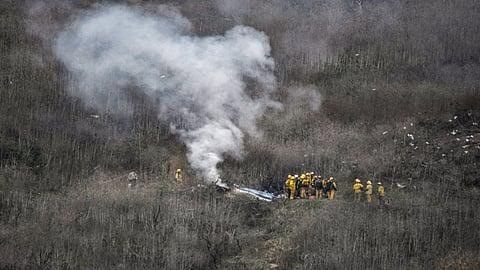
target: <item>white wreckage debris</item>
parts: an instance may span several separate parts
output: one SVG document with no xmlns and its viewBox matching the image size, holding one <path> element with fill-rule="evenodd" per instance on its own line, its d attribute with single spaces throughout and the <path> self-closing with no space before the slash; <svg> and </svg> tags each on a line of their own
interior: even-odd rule
<svg viewBox="0 0 480 270">
<path fill-rule="evenodd" d="M 217 180 L 215 182 L 216 187 L 222 189 L 226 191 L 230 191 L 231 189 L 230 187 L 219 178 L 217 178 Z"/>
<path fill-rule="evenodd" d="M 235 193 L 242 193 L 247 194 L 256 198 L 257 199 L 270 202 L 274 200 L 275 198 L 274 194 L 257 190 L 243 187 L 241 187 L 237 185 L 235 185 L 233 191 Z"/>
<path fill-rule="evenodd" d="M 217 187 L 225 191 L 226 192 L 230 192 L 234 194 L 239 194 L 241 193 L 246 194 L 256 199 L 257 199 L 270 202 L 274 200 L 276 197 L 274 194 L 249 188 L 243 187 L 238 186 L 240 185 L 235 184 L 231 187 L 221 181 L 217 180 L 215 184 Z"/>
<path fill-rule="evenodd" d="M 402 184 L 401 184 L 397 182 L 396 185 L 397 187 L 401 189 L 406 188 L 406 185 Z"/>
</svg>

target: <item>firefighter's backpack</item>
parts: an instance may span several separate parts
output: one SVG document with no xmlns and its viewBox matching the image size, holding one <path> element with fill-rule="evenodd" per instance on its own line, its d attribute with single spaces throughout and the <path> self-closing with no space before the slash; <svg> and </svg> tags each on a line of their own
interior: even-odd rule
<svg viewBox="0 0 480 270">
<path fill-rule="evenodd" d="M 333 188 L 333 182 L 327 182 L 325 189 L 328 191 L 332 190 Z"/>
</svg>

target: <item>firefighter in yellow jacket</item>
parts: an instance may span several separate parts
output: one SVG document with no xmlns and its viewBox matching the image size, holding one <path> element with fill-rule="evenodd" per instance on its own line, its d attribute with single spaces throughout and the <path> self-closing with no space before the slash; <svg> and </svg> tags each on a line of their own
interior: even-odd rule
<svg viewBox="0 0 480 270">
<path fill-rule="evenodd" d="M 326 198 L 328 197 L 326 187 L 328 180 L 326 179 L 322 179 L 322 189 L 323 197 Z"/>
<path fill-rule="evenodd" d="M 291 194 L 291 186 L 290 182 L 291 182 L 292 175 L 288 175 L 286 180 L 285 181 L 285 188 L 287 193 L 287 197 L 290 198 Z"/>
<path fill-rule="evenodd" d="M 182 170 L 179 168 L 178 168 L 175 173 L 175 178 L 176 182 L 182 182 Z"/>
<path fill-rule="evenodd" d="M 363 186 L 360 179 L 356 178 L 355 180 L 355 184 L 353 185 L 354 195 L 354 200 L 355 202 L 359 202 L 361 199 L 361 195 L 364 187 Z"/>
<path fill-rule="evenodd" d="M 290 197 L 289 195 L 290 200 L 291 200 L 295 199 L 296 193 L 296 180 L 294 176 L 291 176 L 290 179 L 289 183 L 290 191 Z"/>
<path fill-rule="evenodd" d="M 380 206 L 384 205 L 385 203 L 385 191 L 383 186 L 381 182 L 378 182 L 377 185 L 378 186 L 377 189 L 377 193 L 379 201 Z"/>
<path fill-rule="evenodd" d="M 365 191 L 366 199 L 369 204 L 372 200 L 373 188 L 372 183 L 369 179 L 367 182 L 367 185 Z"/>
<path fill-rule="evenodd" d="M 307 176 L 304 174 L 303 173 L 300 177 L 301 182 L 300 187 L 300 198 L 305 199 L 306 197 L 306 193 L 308 186 L 309 183 L 308 182 Z"/>
<path fill-rule="evenodd" d="M 329 200 L 333 200 L 335 196 L 335 192 L 337 191 L 337 187 L 336 182 L 335 182 L 333 177 L 330 177 L 328 180 L 326 185 L 325 188 Z"/>
<path fill-rule="evenodd" d="M 315 196 L 314 182 L 316 177 L 317 176 L 313 173 L 315 172 L 310 172 L 309 175 L 308 182 L 308 186 L 307 190 L 308 196 Z"/>
<path fill-rule="evenodd" d="M 314 176 L 314 183 L 315 195 L 316 199 L 321 199 L 323 196 L 323 186 L 322 176 Z"/>
</svg>

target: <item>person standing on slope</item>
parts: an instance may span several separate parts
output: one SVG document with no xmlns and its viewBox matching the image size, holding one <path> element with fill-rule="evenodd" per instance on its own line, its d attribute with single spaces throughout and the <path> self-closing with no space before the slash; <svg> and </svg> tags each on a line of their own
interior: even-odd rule
<svg viewBox="0 0 480 270">
<path fill-rule="evenodd" d="M 182 170 L 179 168 L 178 168 L 175 173 L 175 179 L 177 183 L 178 181 L 178 183 L 182 182 Z"/>
<path fill-rule="evenodd" d="M 323 183 L 322 176 L 316 176 L 314 177 L 314 181 L 315 195 L 316 199 L 321 199 L 323 196 Z"/>
<path fill-rule="evenodd" d="M 381 182 L 378 182 L 377 185 L 377 193 L 379 201 L 379 205 L 381 206 L 385 205 L 385 191 L 383 186 Z"/>
<path fill-rule="evenodd" d="M 371 203 L 372 202 L 373 188 L 372 183 L 369 179 L 367 182 L 367 185 L 365 191 L 366 199 L 368 203 Z"/>
<path fill-rule="evenodd" d="M 353 185 L 354 195 L 354 202 L 359 202 L 361 199 L 361 195 L 364 188 L 362 183 L 360 179 L 356 178 L 355 180 L 355 184 Z"/>
<path fill-rule="evenodd" d="M 336 190 L 337 192 L 337 187 L 336 182 L 335 182 L 333 177 L 330 177 L 328 181 L 327 182 L 325 189 L 326 189 L 327 195 L 329 200 L 333 200 L 335 196 Z"/>
<path fill-rule="evenodd" d="M 135 171 L 131 171 L 128 175 L 127 177 L 128 183 L 129 181 L 128 186 L 132 188 L 136 186 L 136 183 L 138 179 L 138 176 Z"/>
</svg>

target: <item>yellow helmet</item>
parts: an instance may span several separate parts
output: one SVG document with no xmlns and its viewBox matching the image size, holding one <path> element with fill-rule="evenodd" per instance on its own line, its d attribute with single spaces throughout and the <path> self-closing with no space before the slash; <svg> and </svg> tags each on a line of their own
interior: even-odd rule
<svg viewBox="0 0 480 270">
<path fill-rule="evenodd" d="M 300 178 L 303 179 L 306 177 L 305 174 L 301 174 Z"/>
<path fill-rule="evenodd" d="M 329 180 L 334 180 L 334 178 L 332 177 L 330 177 Z"/>
<path fill-rule="evenodd" d="M 369 179 L 367 182 L 368 185 L 371 185 L 372 183 Z"/>
<path fill-rule="evenodd" d="M 356 183 L 361 183 L 361 180 L 357 178 L 355 180 Z"/>
<path fill-rule="evenodd" d="M 377 185 L 382 185 L 382 183 L 380 182 L 378 182 Z"/>
<path fill-rule="evenodd" d="M 306 172 L 306 175 L 309 176 L 311 174 L 308 172 Z"/>
<path fill-rule="evenodd" d="M 292 175 L 289 174 L 287 177 L 288 179 L 292 178 Z"/>
<path fill-rule="evenodd" d="M 179 168 L 175 171 L 177 172 L 181 172 L 181 169 Z"/>
</svg>

